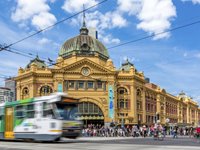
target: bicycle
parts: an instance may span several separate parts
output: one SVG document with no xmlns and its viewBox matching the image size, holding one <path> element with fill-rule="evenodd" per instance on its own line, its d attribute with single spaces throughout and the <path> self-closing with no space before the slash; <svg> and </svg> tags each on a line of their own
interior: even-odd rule
<svg viewBox="0 0 200 150">
<path fill-rule="evenodd" d="M 161 131 L 157 131 L 155 132 L 153 138 L 154 136 L 154 140 L 158 140 L 163 141 L 164 139 L 164 135 Z"/>
</svg>

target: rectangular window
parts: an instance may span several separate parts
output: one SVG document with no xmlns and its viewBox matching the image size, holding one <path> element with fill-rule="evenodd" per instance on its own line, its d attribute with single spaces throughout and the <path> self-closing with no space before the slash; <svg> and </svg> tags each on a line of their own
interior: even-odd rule
<svg viewBox="0 0 200 150">
<path fill-rule="evenodd" d="M 87 88 L 92 89 L 94 88 L 94 83 L 91 81 L 90 80 L 87 84 Z"/>
<path fill-rule="evenodd" d="M 52 105 L 48 103 L 44 102 L 43 105 L 43 117 L 51 118 L 55 118 L 52 107 Z"/>
<path fill-rule="evenodd" d="M 24 118 L 25 116 L 25 111 L 24 106 L 16 106 L 16 109 L 15 114 L 17 118 Z"/>
<path fill-rule="evenodd" d="M 0 120 L 4 119 L 3 118 L 4 113 L 4 109 L 2 108 L 0 108 Z"/>
<path fill-rule="evenodd" d="M 29 118 L 34 118 L 35 115 L 34 104 L 29 104 L 31 105 L 27 105 L 27 110 L 26 117 Z"/>
<path fill-rule="evenodd" d="M 75 86 L 75 82 L 73 81 L 69 81 L 68 87 L 70 88 L 74 88 Z"/>
<path fill-rule="evenodd" d="M 141 103 L 139 102 L 137 102 L 137 110 L 141 110 Z"/>
<path fill-rule="evenodd" d="M 103 85 L 102 82 L 97 82 L 97 87 L 98 89 L 102 89 Z"/>
<path fill-rule="evenodd" d="M 0 108 L 0 116 L 3 116 L 4 114 L 4 109 L 2 108 Z"/>
<path fill-rule="evenodd" d="M 125 108 L 128 108 L 128 100 L 125 100 Z"/>
<path fill-rule="evenodd" d="M 120 108 L 124 108 L 124 100 L 120 100 Z"/>
<path fill-rule="evenodd" d="M 82 114 L 83 112 L 83 103 L 79 105 L 78 106 L 78 113 Z"/>
<path fill-rule="evenodd" d="M 94 105 L 94 113 L 98 114 L 99 112 L 98 106 L 96 105 Z"/>
<path fill-rule="evenodd" d="M 84 113 L 88 113 L 88 103 L 85 103 L 84 106 Z"/>
<path fill-rule="evenodd" d="M 83 90 L 84 86 L 84 82 L 83 81 L 79 81 L 78 84 L 78 88 L 82 88 Z"/>
</svg>

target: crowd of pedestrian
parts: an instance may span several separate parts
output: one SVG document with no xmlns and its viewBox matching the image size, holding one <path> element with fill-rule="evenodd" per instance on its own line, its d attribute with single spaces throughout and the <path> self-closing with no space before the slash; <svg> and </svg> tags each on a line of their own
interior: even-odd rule
<svg viewBox="0 0 200 150">
<path fill-rule="evenodd" d="M 178 138 L 178 136 L 186 136 L 193 137 L 200 134 L 200 133 L 196 133 L 199 132 L 196 128 L 192 127 L 183 127 L 173 126 L 173 127 L 158 125 L 159 124 L 154 124 L 150 126 L 143 125 L 141 126 L 136 125 L 130 126 L 131 125 L 123 126 L 109 126 L 90 124 L 88 125 L 82 129 L 82 136 L 87 137 L 91 137 L 95 136 L 100 137 L 127 137 L 131 136 L 136 137 L 142 136 L 140 137 L 154 136 L 155 133 L 159 131 L 160 133 L 161 131 L 165 138 L 165 136 L 168 135 L 172 136 L 174 138 Z"/>
</svg>

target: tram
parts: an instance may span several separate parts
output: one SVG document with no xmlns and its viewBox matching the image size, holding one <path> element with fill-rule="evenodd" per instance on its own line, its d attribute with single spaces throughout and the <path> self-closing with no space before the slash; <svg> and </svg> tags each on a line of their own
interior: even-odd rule
<svg viewBox="0 0 200 150">
<path fill-rule="evenodd" d="M 0 103 L 0 139 L 10 139 L 12 140 L 19 139 L 39 141 L 58 141 L 61 137 L 72 138 L 77 138 L 81 134 L 82 126 L 82 122 L 78 120 L 77 121 L 78 100 L 74 98 L 70 97 L 63 93 L 55 93 L 49 96 L 44 96 L 33 98 L 21 100 L 10 102 Z"/>
</svg>

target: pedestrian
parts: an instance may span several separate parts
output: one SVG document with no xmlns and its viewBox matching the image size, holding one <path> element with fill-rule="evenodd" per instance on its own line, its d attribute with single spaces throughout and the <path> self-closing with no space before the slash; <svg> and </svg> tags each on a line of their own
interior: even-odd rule
<svg viewBox="0 0 200 150">
<path fill-rule="evenodd" d="M 177 136 L 178 132 L 178 127 L 176 125 L 173 130 L 173 138 L 178 138 L 178 134 Z"/>
<path fill-rule="evenodd" d="M 147 133 L 147 129 L 145 125 L 143 125 L 142 130 L 143 137 L 145 138 Z"/>
</svg>

